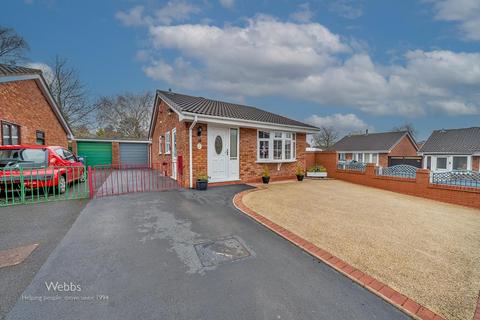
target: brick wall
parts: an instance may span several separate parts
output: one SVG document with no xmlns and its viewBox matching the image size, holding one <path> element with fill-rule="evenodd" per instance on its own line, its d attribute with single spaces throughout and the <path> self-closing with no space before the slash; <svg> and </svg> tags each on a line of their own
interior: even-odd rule
<svg viewBox="0 0 480 320">
<path fill-rule="evenodd" d="M 480 171 L 480 156 L 476 156 L 472 157 L 472 170 L 475 171 Z"/>
<path fill-rule="evenodd" d="M 305 157 L 306 151 L 306 135 L 301 133 L 296 133 L 296 162 L 288 163 L 284 163 L 279 166 L 275 163 L 269 164 L 265 164 L 257 163 L 257 129 L 241 128 L 240 133 L 240 179 L 245 182 L 260 182 L 262 174 L 263 174 L 264 166 L 268 167 L 272 181 L 283 179 L 287 179 L 294 178 L 298 165 L 306 169 L 306 161 Z"/>
<path fill-rule="evenodd" d="M 167 131 L 171 132 L 173 128 L 176 128 L 176 135 L 177 157 L 180 156 L 183 158 L 183 176 L 177 178 L 183 186 L 188 187 L 188 167 L 189 163 L 188 142 L 188 125 L 190 124 L 180 122 L 177 114 L 173 111 L 169 111 L 169 107 L 161 100 L 159 103 L 159 108 L 154 130 L 152 135 L 151 156 L 152 165 L 165 167 L 168 175 L 170 176 L 172 171 L 171 162 L 171 154 L 165 154 L 165 135 Z M 162 135 L 162 153 L 159 155 L 159 136 Z"/>
<path fill-rule="evenodd" d="M 36 80 L 24 80 L 22 81 L 15 81 L 4 83 L 0 83 L 0 121 L 6 121 L 20 126 L 20 134 L 21 144 L 36 144 L 36 129 L 45 132 L 45 145 L 55 145 L 67 147 L 67 134 L 35 81 Z M 3 137 L 0 137 L 1 144 L 3 144 Z"/>
<path fill-rule="evenodd" d="M 119 142 L 112 142 L 112 164 L 113 166 L 117 166 L 120 165 L 120 149 Z"/>
<path fill-rule="evenodd" d="M 470 188 L 460 188 L 452 186 L 442 186 L 430 184 L 429 179 L 430 171 L 423 169 L 417 169 L 416 179 L 411 179 L 391 177 L 383 177 L 375 175 L 375 164 L 367 164 L 365 172 L 356 172 L 341 170 L 337 170 L 337 156 L 335 152 L 315 152 L 315 163 L 325 166 L 330 177 L 354 183 L 415 196 L 417 196 L 439 201 L 473 207 L 480 208 L 480 189 Z"/>
<path fill-rule="evenodd" d="M 417 156 L 417 151 L 412 141 L 406 136 L 404 136 L 400 142 L 394 147 L 388 155 L 389 156 L 398 156 L 413 157 Z"/>
</svg>

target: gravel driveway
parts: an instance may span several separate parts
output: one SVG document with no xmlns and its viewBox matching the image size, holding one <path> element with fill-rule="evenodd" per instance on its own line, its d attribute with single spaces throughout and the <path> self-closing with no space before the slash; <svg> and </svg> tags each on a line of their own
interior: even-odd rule
<svg viewBox="0 0 480 320">
<path fill-rule="evenodd" d="M 247 194 L 243 199 L 244 204 L 276 223 L 333 254 L 357 268 L 369 274 L 448 319 L 472 319 L 480 288 L 480 210 L 443 203 L 353 184 L 337 180 L 307 180 L 301 183 L 296 182 L 270 185 L 264 190 Z"/>
</svg>

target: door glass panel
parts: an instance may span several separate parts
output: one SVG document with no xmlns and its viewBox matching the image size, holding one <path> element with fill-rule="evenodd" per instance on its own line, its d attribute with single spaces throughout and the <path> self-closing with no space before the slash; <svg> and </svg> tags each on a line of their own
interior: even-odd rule
<svg viewBox="0 0 480 320">
<path fill-rule="evenodd" d="M 468 162 L 467 157 L 453 157 L 453 170 L 467 170 L 467 164 Z"/>
<path fill-rule="evenodd" d="M 238 135 L 238 129 L 230 129 L 230 158 L 233 159 L 237 159 L 238 153 L 237 147 Z"/>
<path fill-rule="evenodd" d="M 220 135 L 217 135 L 216 139 L 215 137 L 215 151 L 217 155 L 220 155 L 222 151 L 223 147 L 223 143 L 222 139 Z"/>
</svg>

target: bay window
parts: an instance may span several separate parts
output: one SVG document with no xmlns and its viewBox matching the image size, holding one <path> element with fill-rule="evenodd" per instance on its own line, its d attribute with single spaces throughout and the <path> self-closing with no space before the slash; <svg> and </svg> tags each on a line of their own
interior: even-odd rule
<svg viewBox="0 0 480 320">
<path fill-rule="evenodd" d="M 258 161 L 268 162 L 271 161 L 275 162 L 290 161 L 294 161 L 296 156 L 296 137 L 295 133 L 288 132 L 274 131 L 271 132 L 267 131 L 258 131 L 258 137 L 257 141 L 258 155 L 257 157 Z"/>
</svg>

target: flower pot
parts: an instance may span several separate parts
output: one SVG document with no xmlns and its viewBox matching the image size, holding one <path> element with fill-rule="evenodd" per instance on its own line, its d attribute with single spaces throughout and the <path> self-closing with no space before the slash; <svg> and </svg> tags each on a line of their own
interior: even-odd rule
<svg viewBox="0 0 480 320">
<path fill-rule="evenodd" d="M 327 177 L 327 172 L 307 172 L 307 177 L 316 177 L 323 178 Z"/>
<path fill-rule="evenodd" d="M 303 181 L 304 177 L 304 175 L 296 175 L 298 181 Z"/>
<path fill-rule="evenodd" d="M 269 175 L 268 177 L 264 176 L 262 176 L 262 181 L 264 184 L 268 184 L 270 179 Z"/>
<path fill-rule="evenodd" d="M 202 180 L 197 180 L 196 186 L 196 190 L 207 190 L 208 185 L 208 181 Z"/>
</svg>

